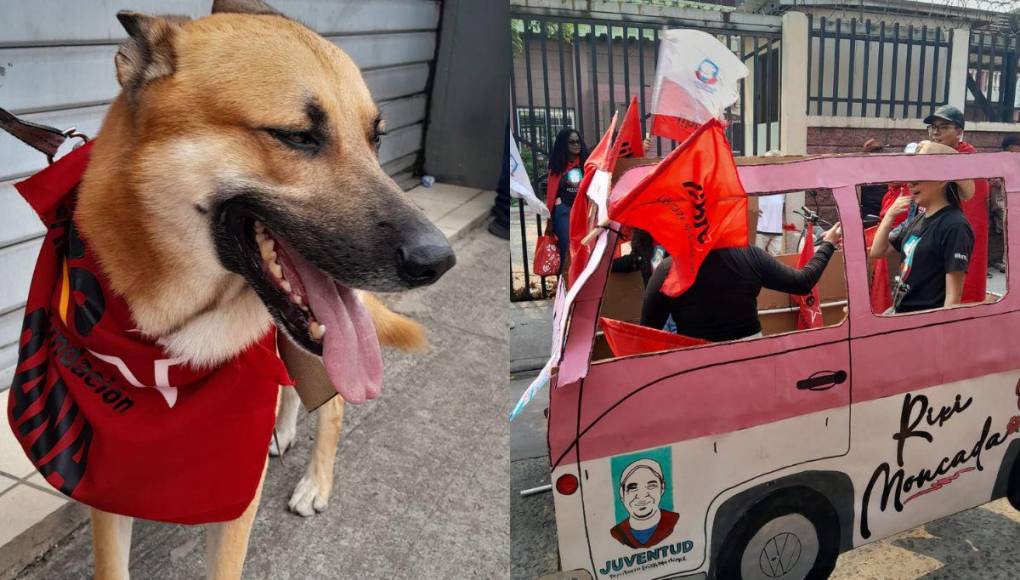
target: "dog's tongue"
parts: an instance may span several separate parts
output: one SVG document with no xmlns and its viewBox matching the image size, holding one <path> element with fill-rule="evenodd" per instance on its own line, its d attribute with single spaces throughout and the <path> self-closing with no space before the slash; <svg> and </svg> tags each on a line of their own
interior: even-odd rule
<svg viewBox="0 0 1020 580">
<path fill-rule="evenodd" d="M 309 307 L 317 321 L 327 328 L 322 340 L 323 346 L 323 361 L 326 372 L 335 389 L 347 402 L 358 403 L 377 398 L 380 393 L 383 375 L 380 346 L 370 315 L 352 290 L 335 282 L 327 275 L 307 262 L 300 254 L 287 248 L 287 256 L 293 263 L 308 300 Z"/>
</svg>

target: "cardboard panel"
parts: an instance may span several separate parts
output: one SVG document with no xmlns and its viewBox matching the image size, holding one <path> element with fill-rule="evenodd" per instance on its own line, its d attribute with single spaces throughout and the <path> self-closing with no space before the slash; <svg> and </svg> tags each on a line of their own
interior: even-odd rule
<svg viewBox="0 0 1020 580">
<path fill-rule="evenodd" d="M 764 336 L 768 336 L 797 330 L 797 321 L 798 315 L 797 310 L 785 312 L 774 312 L 760 315 L 759 318 Z M 846 315 L 845 305 L 822 304 L 823 322 L 825 326 L 837 325 L 842 322 Z"/>
<path fill-rule="evenodd" d="M 609 273 L 601 309 L 599 315 L 609 318 L 635 323 L 640 323 L 642 301 L 644 294 L 644 283 L 639 271 L 624 273 Z"/>
<path fill-rule="evenodd" d="M 835 253 L 830 260 L 817 285 L 819 292 L 819 297 L 822 302 L 840 300 L 845 300 L 847 295 L 847 288 L 845 280 L 845 270 L 843 253 L 841 249 Z M 758 297 L 758 309 L 763 310 L 792 306 L 793 304 L 789 294 L 763 288 Z M 782 262 L 793 269 L 799 257 L 795 254 L 787 254 L 776 257 Z"/>
</svg>

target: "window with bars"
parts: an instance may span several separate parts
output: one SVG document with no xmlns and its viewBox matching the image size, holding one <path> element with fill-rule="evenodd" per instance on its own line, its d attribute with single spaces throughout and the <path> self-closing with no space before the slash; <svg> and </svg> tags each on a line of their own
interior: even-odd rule
<svg viewBox="0 0 1020 580">
<path fill-rule="evenodd" d="M 515 107 L 515 126 L 521 141 L 548 155 L 551 150 L 555 137 L 560 130 L 566 127 L 576 127 L 575 112 L 573 108 Z"/>
</svg>

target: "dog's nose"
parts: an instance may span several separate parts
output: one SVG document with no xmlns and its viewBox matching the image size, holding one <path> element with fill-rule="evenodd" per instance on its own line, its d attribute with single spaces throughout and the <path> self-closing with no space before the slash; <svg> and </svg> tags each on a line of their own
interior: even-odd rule
<svg viewBox="0 0 1020 580">
<path fill-rule="evenodd" d="M 398 248 L 396 258 L 397 270 L 402 279 L 412 287 L 427 285 L 435 282 L 447 271 L 455 265 L 456 257 L 445 237 L 440 231 L 436 230 L 418 234 Z"/>
</svg>

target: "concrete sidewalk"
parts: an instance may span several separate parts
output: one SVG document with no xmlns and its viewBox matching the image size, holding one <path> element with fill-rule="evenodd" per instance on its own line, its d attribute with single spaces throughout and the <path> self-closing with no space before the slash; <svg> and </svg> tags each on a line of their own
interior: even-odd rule
<svg viewBox="0 0 1020 580">
<path fill-rule="evenodd" d="M 325 512 L 307 519 L 288 512 L 285 505 L 304 470 L 312 445 L 314 418 L 301 417 L 295 446 L 282 459 L 271 459 L 260 508 L 252 534 L 245 572 L 245 578 L 504 578 L 509 568 L 508 508 L 506 498 L 508 456 L 506 410 L 507 342 L 508 244 L 477 228 L 457 235 L 458 265 L 437 284 L 390 299 L 390 306 L 423 322 L 428 327 L 432 350 L 424 356 L 385 352 L 386 380 L 381 399 L 358 406 L 347 406 L 332 499 Z M 203 528 L 136 522 L 132 549 L 131 574 L 138 578 L 193 578 L 205 576 Z M 76 529 L 41 559 L 22 571 L 18 578 L 90 578 L 93 564 L 89 527 L 79 522 Z"/>
<path fill-rule="evenodd" d="M 510 302 L 510 373 L 518 373 L 541 369 L 548 360 L 550 354 L 552 327 L 553 299 L 547 300 L 515 302 Z"/>
</svg>

